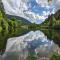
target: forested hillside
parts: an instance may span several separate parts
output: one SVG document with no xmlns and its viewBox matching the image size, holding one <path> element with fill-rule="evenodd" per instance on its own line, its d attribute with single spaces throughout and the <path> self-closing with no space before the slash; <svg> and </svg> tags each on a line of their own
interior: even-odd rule
<svg viewBox="0 0 60 60">
<path fill-rule="evenodd" d="M 15 30 L 17 28 L 21 28 L 21 26 L 23 26 L 27 24 L 30 24 L 30 22 L 23 18 L 18 17 L 20 18 L 17 17 L 17 16 L 6 15 L 4 11 L 5 11 L 3 5 L 1 1 L 0 2 L 0 32 L 3 30 L 8 30 L 6 31 Z"/>
<path fill-rule="evenodd" d="M 1 55 L 4 51 L 6 46 L 7 38 L 12 37 L 19 36 L 25 33 L 26 33 L 26 30 L 28 33 L 27 28 L 26 26 L 29 25 L 21 20 L 25 18 L 19 19 L 17 19 L 17 18 L 13 16 L 8 16 L 10 17 L 9 19 L 5 13 L 4 7 L 1 1 L 1 0 L 0 1 L 0 53 Z M 26 18 L 25 21 L 27 21 Z"/>
<path fill-rule="evenodd" d="M 47 19 L 41 24 L 41 27 L 47 27 L 51 28 L 60 29 L 60 10 L 58 10 L 55 14 L 49 15 Z"/>
</svg>

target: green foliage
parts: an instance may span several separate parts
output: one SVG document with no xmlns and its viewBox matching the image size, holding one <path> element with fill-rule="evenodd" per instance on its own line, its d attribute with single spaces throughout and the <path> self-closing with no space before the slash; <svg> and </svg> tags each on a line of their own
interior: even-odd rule
<svg viewBox="0 0 60 60">
<path fill-rule="evenodd" d="M 41 27 L 46 27 L 56 29 L 60 29 L 60 10 L 58 10 L 55 14 L 49 15 L 47 19 L 41 24 Z"/>
<path fill-rule="evenodd" d="M 32 25 L 31 23 L 28 27 L 28 28 L 34 30 L 32 29 L 36 29 L 36 24 L 34 22 Z"/>
<path fill-rule="evenodd" d="M 53 42 L 59 46 L 60 46 L 60 30 L 48 29 L 42 29 L 41 31 L 49 38 L 47 39 L 53 40 Z"/>
<path fill-rule="evenodd" d="M 14 21 L 17 19 L 13 17 L 12 16 L 11 20 Z"/>
<path fill-rule="evenodd" d="M 33 24 L 29 25 L 29 28 L 37 29 L 46 28 L 51 28 L 56 29 L 60 29 L 60 10 L 54 14 L 48 16 L 48 17 L 43 23 L 36 25 L 38 24 Z M 57 18 L 56 16 L 57 13 Z"/>
<path fill-rule="evenodd" d="M 58 53 L 54 53 L 50 58 L 49 60 L 60 60 L 60 55 Z"/>
<path fill-rule="evenodd" d="M 0 10 L 0 19 L 2 19 L 2 14 Z"/>
<path fill-rule="evenodd" d="M 0 13 L 0 32 L 3 30 L 9 30 L 7 31 L 14 30 L 17 28 L 22 28 L 20 27 L 26 24 L 22 23 L 22 21 L 18 20 L 14 17 L 13 17 L 10 19 L 7 18 L 3 10 L 1 8 Z M 4 15 L 4 16 L 3 17 L 3 15 Z"/>
<path fill-rule="evenodd" d="M 12 56 L 7 60 L 18 60 L 18 57 L 16 56 Z"/>
<path fill-rule="evenodd" d="M 16 37 L 24 34 L 28 32 L 28 30 L 21 28 L 16 28 L 15 30 L 13 29 L 14 30 L 10 29 L 9 31 L 5 30 L 2 30 L 0 33 L 0 53 L 2 54 L 4 51 L 6 46 L 7 40 L 8 38 L 12 37 Z"/>
<path fill-rule="evenodd" d="M 20 21 L 13 17 L 10 19 L 7 18 L 5 14 L 3 9 L 0 9 L 0 52 L 3 51 L 4 51 L 6 45 L 5 45 L 7 41 L 7 38 L 15 36 L 23 35 L 21 34 L 26 33 L 27 29 L 23 27 L 20 27 L 26 24 L 24 24 Z"/>
<path fill-rule="evenodd" d="M 29 56 L 25 59 L 28 60 L 37 60 L 37 58 L 33 56 Z"/>
</svg>

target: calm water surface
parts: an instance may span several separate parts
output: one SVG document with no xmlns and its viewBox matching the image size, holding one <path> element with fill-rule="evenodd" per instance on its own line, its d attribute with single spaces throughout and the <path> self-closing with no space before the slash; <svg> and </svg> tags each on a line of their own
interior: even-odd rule
<svg viewBox="0 0 60 60">
<path fill-rule="evenodd" d="M 2 59 L 7 60 L 25 60 L 27 56 L 32 55 L 37 56 L 37 58 L 43 58 L 43 57 L 47 58 L 51 56 L 54 52 L 56 52 L 60 53 L 59 43 L 58 43 L 60 38 L 59 39 L 60 34 L 59 31 L 57 32 L 49 30 L 44 31 L 46 30 L 39 31 L 41 30 L 36 30 L 38 31 L 31 31 L 24 35 L 17 37 L 10 38 L 7 40 L 6 49 L 3 55 L 2 54 Z M 58 42 L 56 42 L 57 40 Z M 43 32 L 42 33 L 42 31 L 43 31 Z"/>
</svg>

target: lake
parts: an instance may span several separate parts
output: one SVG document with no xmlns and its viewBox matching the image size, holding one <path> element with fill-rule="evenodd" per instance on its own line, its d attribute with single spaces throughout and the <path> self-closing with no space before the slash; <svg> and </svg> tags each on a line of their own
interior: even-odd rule
<svg viewBox="0 0 60 60">
<path fill-rule="evenodd" d="M 8 38 L 6 44 L 4 45 L 6 48 L 4 52 L 1 56 L 1 60 L 26 60 L 27 57 L 31 55 L 34 56 L 36 56 L 38 60 L 43 59 L 41 58 L 45 58 L 48 59 L 52 54 L 56 52 L 60 54 L 60 31 L 58 30 L 59 31 L 46 29 L 44 30 L 45 29 L 42 30 L 30 31 L 22 34 L 21 36 L 21 33 L 19 37 L 19 35 L 15 35 L 15 37 L 13 37 L 14 35 L 10 38 Z M 1 40 L 3 38 L 2 36 Z M 5 34 L 4 36 L 6 36 Z"/>
</svg>

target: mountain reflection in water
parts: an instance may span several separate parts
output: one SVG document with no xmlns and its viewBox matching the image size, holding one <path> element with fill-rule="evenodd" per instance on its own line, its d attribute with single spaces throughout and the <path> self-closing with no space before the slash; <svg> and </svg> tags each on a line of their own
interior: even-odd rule
<svg viewBox="0 0 60 60">
<path fill-rule="evenodd" d="M 59 52 L 60 54 L 60 47 L 59 49 L 58 45 L 56 45 L 53 41 L 52 39 L 51 41 L 46 37 L 48 36 L 44 35 L 44 33 L 38 30 L 36 31 L 31 31 L 28 33 L 22 36 L 18 37 L 10 38 L 8 39 L 5 52 L 2 56 L 3 59 L 6 60 L 13 60 L 14 57 L 15 59 L 16 60 L 22 60 L 27 59 L 25 58 L 29 55 L 35 55 L 40 58 L 44 57 L 48 58 L 48 57 L 52 55 L 50 54 L 53 54 L 55 52 Z"/>
</svg>

